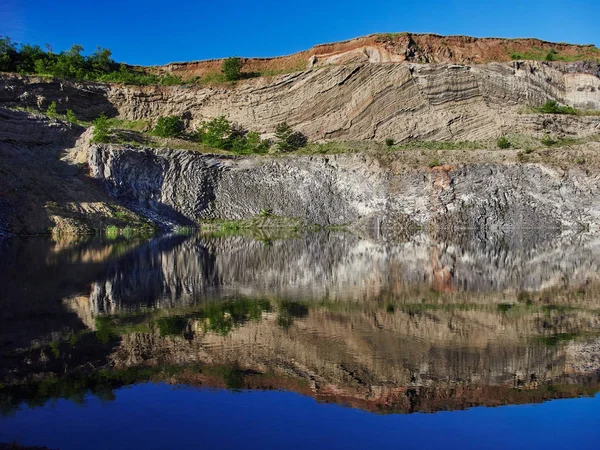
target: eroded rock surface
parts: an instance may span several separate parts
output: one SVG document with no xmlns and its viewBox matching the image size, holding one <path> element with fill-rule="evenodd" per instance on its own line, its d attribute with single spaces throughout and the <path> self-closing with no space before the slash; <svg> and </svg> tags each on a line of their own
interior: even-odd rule
<svg viewBox="0 0 600 450">
<path fill-rule="evenodd" d="M 219 218 L 240 219 L 254 216 L 269 207 L 275 215 L 299 218 L 307 224 L 335 225 L 346 224 L 369 229 L 407 229 L 413 226 L 435 225 L 445 229 L 522 229 L 597 228 L 600 222 L 597 175 L 585 172 L 576 167 L 564 170 L 538 164 L 491 164 L 448 165 L 431 168 L 405 168 L 401 158 L 358 154 L 323 156 L 244 158 L 221 157 L 177 150 L 162 150 L 101 145 L 89 147 L 89 160 L 92 176 L 103 181 L 113 196 L 135 202 L 140 208 L 182 215 L 193 221 Z"/>
<path fill-rule="evenodd" d="M 57 101 L 59 112 L 71 107 L 79 117 L 97 117 L 101 112 L 126 119 L 155 121 L 158 116 L 181 115 L 190 129 L 196 128 L 203 120 L 222 115 L 249 128 L 268 134 L 273 132 L 276 124 L 285 121 L 307 134 L 311 140 L 379 140 L 392 138 L 399 142 L 407 139 L 464 141 L 492 138 L 508 133 L 520 133 L 542 135 L 548 132 L 581 136 L 597 133 L 600 128 L 600 116 L 562 118 L 558 127 L 551 116 L 520 114 L 524 107 L 541 105 L 548 100 L 555 100 L 579 108 L 600 109 L 600 78 L 593 74 L 569 71 L 563 64 L 515 61 L 511 63 L 492 63 L 475 65 L 383 63 L 367 63 L 331 66 L 278 76 L 245 81 L 234 87 L 172 86 L 126 86 L 48 81 L 33 77 L 3 75 L 0 80 L 0 102 L 10 105 L 46 106 L 52 101 Z"/>
</svg>

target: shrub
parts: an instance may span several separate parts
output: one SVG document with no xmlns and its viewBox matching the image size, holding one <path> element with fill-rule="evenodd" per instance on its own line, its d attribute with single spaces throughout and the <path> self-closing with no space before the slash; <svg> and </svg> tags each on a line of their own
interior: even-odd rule
<svg viewBox="0 0 600 450">
<path fill-rule="evenodd" d="M 540 141 L 543 145 L 547 146 L 551 146 L 557 143 L 558 142 L 549 135 L 545 135 Z"/>
<path fill-rule="evenodd" d="M 429 168 L 433 168 L 441 165 L 440 161 L 437 159 L 436 159 L 432 161 L 428 164 Z"/>
<path fill-rule="evenodd" d="M 187 325 L 187 321 L 184 317 L 172 316 L 168 317 L 163 317 L 156 320 L 156 325 L 159 330 L 161 337 L 176 335 L 182 335 Z"/>
<path fill-rule="evenodd" d="M 241 79 L 241 70 L 243 66 L 242 60 L 238 57 L 229 57 L 224 60 L 222 64 L 222 71 L 227 81 L 235 81 Z"/>
<path fill-rule="evenodd" d="M 245 148 L 247 152 L 252 153 L 266 153 L 271 145 L 270 141 L 266 140 L 262 140 L 259 133 L 255 131 L 251 131 L 246 134 L 245 139 Z"/>
<path fill-rule="evenodd" d="M 497 144 L 498 148 L 503 149 L 507 149 L 511 147 L 511 143 L 510 142 L 506 137 L 502 136 L 497 140 Z"/>
<path fill-rule="evenodd" d="M 547 54 L 545 58 L 546 61 L 554 61 L 557 59 L 556 57 L 558 53 L 555 49 L 551 49 Z"/>
<path fill-rule="evenodd" d="M 286 142 L 289 136 L 292 134 L 293 130 L 286 122 L 282 122 L 284 123 L 281 123 L 276 126 L 275 135 L 276 139 L 281 143 L 282 142 Z"/>
<path fill-rule="evenodd" d="M 236 123 L 232 123 L 230 126 L 230 139 L 233 139 L 244 138 L 248 132 L 248 131 L 243 125 Z"/>
<path fill-rule="evenodd" d="M 391 147 L 393 146 L 395 142 L 394 143 L 394 139 L 390 138 L 387 138 L 385 141 L 385 143 L 387 147 Z"/>
<path fill-rule="evenodd" d="M 66 113 L 66 118 L 68 122 L 73 123 L 77 123 L 77 118 L 74 112 L 70 109 L 68 109 Z"/>
<path fill-rule="evenodd" d="M 232 124 L 225 116 L 221 116 L 202 123 L 199 130 L 196 135 L 197 140 L 209 146 L 234 152 L 239 154 L 248 153 L 265 153 L 271 145 L 269 141 L 262 140 L 259 133 L 255 131 L 249 131 L 239 124 Z"/>
<path fill-rule="evenodd" d="M 538 112 L 549 114 L 571 114 L 573 115 L 578 113 L 575 108 L 568 106 L 564 106 L 560 105 L 557 101 L 553 100 L 548 100 L 542 107 L 538 108 Z"/>
<path fill-rule="evenodd" d="M 180 136 L 183 131 L 183 124 L 181 120 L 178 116 L 168 116 L 166 117 L 159 117 L 153 130 L 153 134 L 160 137 L 175 137 Z"/>
<path fill-rule="evenodd" d="M 297 149 L 306 146 L 308 142 L 308 138 L 302 133 L 298 131 L 295 131 L 289 136 L 287 140 L 287 144 L 293 149 Z"/>
<path fill-rule="evenodd" d="M 51 102 L 46 111 L 46 114 L 50 117 L 54 118 L 57 117 L 57 105 L 55 101 L 54 101 L 52 102 Z"/>
<path fill-rule="evenodd" d="M 231 133 L 231 123 L 227 120 L 225 116 L 220 116 L 207 121 L 203 122 L 198 133 L 198 139 L 203 143 L 210 146 L 222 149 L 226 149 L 230 148 L 231 141 L 230 137 Z"/>
<path fill-rule="evenodd" d="M 105 233 L 106 237 L 110 239 L 114 239 L 118 237 L 120 233 L 119 228 L 113 225 L 111 225 L 106 228 Z"/>
<path fill-rule="evenodd" d="M 109 133 L 110 127 L 108 118 L 103 114 L 101 116 L 94 120 L 94 125 L 93 136 L 92 141 L 98 143 L 104 143 L 108 142 L 109 138 Z"/>
<path fill-rule="evenodd" d="M 294 132 L 292 128 L 285 122 L 284 122 L 277 125 L 276 129 L 275 134 L 277 141 L 278 148 L 282 151 L 289 151 L 296 150 L 301 147 L 303 147 L 308 143 L 308 139 L 303 133 L 299 132 Z"/>
</svg>

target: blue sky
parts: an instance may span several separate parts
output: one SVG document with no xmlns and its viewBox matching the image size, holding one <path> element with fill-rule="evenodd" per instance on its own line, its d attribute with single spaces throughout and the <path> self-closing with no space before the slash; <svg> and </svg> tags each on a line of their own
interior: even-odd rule
<svg viewBox="0 0 600 450">
<path fill-rule="evenodd" d="M 510 0 L 500 1 L 470 0 L 416 0 L 274 1 L 230 1 L 146 0 L 142 2 L 109 0 L 92 2 L 84 0 L 0 0 L 0 35 L 8 35 L 17 41 L 42 45 L 50 43 L 55 51 L 63 50 L 75 43 L 83 45 L 87 53 L 99 46 L 112 49 L 114 60 L 135 64 L 162 64 L 173 61 L 183 61 L 233 56 L 276 56 L 303 50 L 319 43 L 341 40 L 377 32 L 397 32 L 404 31 L 503 37 L 535 37 L 552 41 L 600 45 L 600 27 L 596 24 L 600 6 L 597 0 Z"/>
</svg>

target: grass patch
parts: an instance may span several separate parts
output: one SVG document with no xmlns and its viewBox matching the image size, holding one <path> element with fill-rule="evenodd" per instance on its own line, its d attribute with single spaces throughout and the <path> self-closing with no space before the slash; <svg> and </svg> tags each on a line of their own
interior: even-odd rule
<svg viewBox="0 0 600 450">
<path fill-rule="evenodd" d="M 498 139 L 496 145 L 497 143 L 498 148 L 503 149 L 507 149 L 511 147 L 511 143 L 508 139 L 507 137 L 503 136 Z"/>
<path fill-rule="evenodd" d="M 275 229 L 279 228 L 296 230 L 301 228 L 312 229 L 315 227 L 305 226 L 300 219 L 278 216 L 271 213 L 269 208 L 262 208 L 264 209 L 255 216 L 247 219 L 233 220 L 226 220 L 218 219 L 209 221 L 205 221 L 200 224 L 200 230 L 204 232 L 219 233 L 223 236 L 236 234 L 242 230 L 259 229 Z"/>
<path fill-rule="evenodd" d="M 459 141 L 455 142 L 445 141 L 408 141 L 410 142 L 400 143 L 393 146 L 392 151 L 403 150 L 475 150 L 485 148 L 487 147 L 484 143 L 477 141 Z"/>
<path fill-rule="evenodd" d="M 588 53 L 579 53 L 574 55 L 561 53 L 555 49 L 544 49 L 540 47 L 533 47 L 531 50 L 524 52 L 509 50 L 511 60 L 524 60 L 547 61 L 557 61 L 570 62 L 586 60 L 592 60 L 599 61 L 600 59 L 592 56 Z"/>
<path fill-rule="evenodd" d="M 137 120 L 132 120 L 115 118 L 107 119 L 109 127 L 112 129 L 133 131 L 142 132 L 146 131 L 150 129 L 150 125 L 149 121 Z"/>
</svg>

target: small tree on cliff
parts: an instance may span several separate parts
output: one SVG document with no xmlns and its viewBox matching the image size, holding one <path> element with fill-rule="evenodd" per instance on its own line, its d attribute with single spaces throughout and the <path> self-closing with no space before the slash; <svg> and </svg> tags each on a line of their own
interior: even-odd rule
<svg viewBox="0 0 600 450">
<path fill-rule="evenodd" d="M 295 131 L 285 122 L 284 122 L 277 125 L 275 133 L 275 136 L 277 140 L 277 144 L 280 151 L 292 151 L 305 146 L 308 142 L 307 138 L 302 132 Z"/>
<path fill-rule="evenodd" d="M 183 131 L 183 124 L 181 120 L 178 116 L 169 116 L 165 117 L 159 117 L 153 130 L 153 132 L 156 136 L 163 137 L 176 137 L 180 135 Z"/>
<path fill-rule="evenodd" d="M 238 57 L 229 57 L 224 60 L 222 64 L 222 71 L 227 81 L 235 81 L 241 79 L 241 70 L 243 66 L 242 60 Z"/>
</svg>

